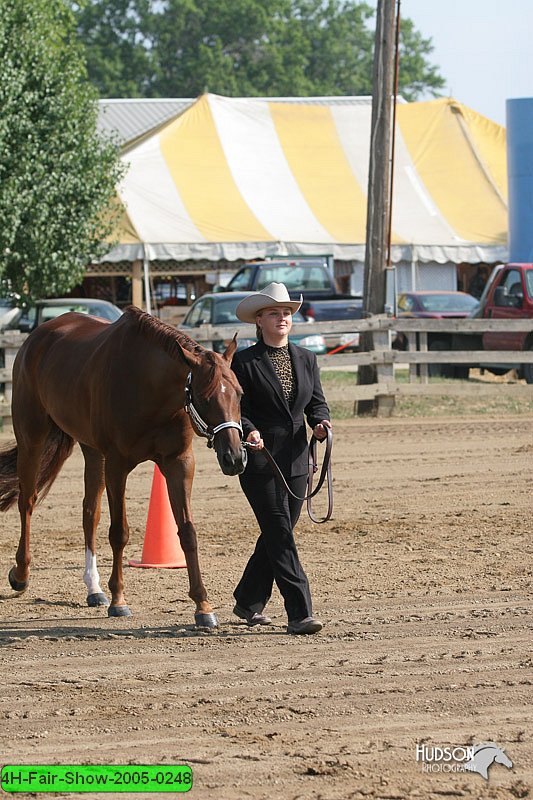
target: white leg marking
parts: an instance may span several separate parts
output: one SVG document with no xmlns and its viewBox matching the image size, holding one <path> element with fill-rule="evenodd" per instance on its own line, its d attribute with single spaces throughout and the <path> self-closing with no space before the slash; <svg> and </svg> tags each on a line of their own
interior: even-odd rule
<svg viewBox="0 0 533 800">
<path fill-rule="evenodd" d="M 96 562 L 96 557 L 89 548 L 86 548 L 85 557 L 85 570 L 83 580 L 87 588 L 87 594 L 89 595 L 102 592 L 99 582 L 100 580 Z"/>
</svg>

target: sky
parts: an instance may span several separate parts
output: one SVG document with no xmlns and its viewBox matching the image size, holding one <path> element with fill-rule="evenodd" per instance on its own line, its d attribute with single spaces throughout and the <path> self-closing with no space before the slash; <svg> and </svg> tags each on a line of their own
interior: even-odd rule
<svg viewBox="0 0 533 800">
<path fill-rule="evenodd" d="M 410 18 L 423 37 L 432 39 L 434 49 L 428 60 L 436 65 L 446 82 L 443 94 L 453 98 L 501 125 L 506 125 L 505 101 L 509 98 L 533 97 L 533 0 L 421 0 L 400 0 L 400 18 Z M 429 95 L 418 100 L 432 99 Z"/>
</svg>

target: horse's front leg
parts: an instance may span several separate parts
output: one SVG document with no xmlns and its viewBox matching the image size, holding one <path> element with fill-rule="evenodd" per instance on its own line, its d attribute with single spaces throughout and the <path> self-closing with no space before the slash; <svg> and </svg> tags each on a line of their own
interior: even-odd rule
<svg viewBox="0 0 533 800">
<path fill-rule="evenodd" d="M 94 449 L 80 443 L 85 461 L 84 481 L 85 487 L 85 493 L 83 501 L 83 525 L 85 544 L 85 567 L 83 579 L 87 589 L 87 605 L 92 607 L 109 605 L 109 600 L 101 588 L 99 575 L 96 560 L 96 532 L 101 514 L 101 498 L 105 484 L 104 473 L 104 456 Z"/>
<path fill-rule="evenodd" d="M 207 593 L 202 580 L 198 556 L 197 536 L 192 517 L 190 501 L 194 471 L 194 457 L 192 451 L 188 454 L 177 459 L 165 461 L 158 465 L 166 479 L 172 510 L 177 524 L 181 547 L 185 556 L 189 580 L 189 596 L 196 603 L 195 622 L 198 627 L 214 628 L 218 627 L 218 622 L 207 597 Z"/>
<path fill-rule="evenodd" d="M 108 585 L 112 596 L 111 603 L 108 609 L 108 616 L 131 616 L 131 613 L 125 601 L 123 589 L 123 575 L 122 562 L 123 552 L 129 538 L 129 531 L 125 508 L 125 490 L 127 476 L 131 468 L 122 458 L 107 456 L 105 460 L 105 484 L 108 498 L 110 517 L 109 539 L 113 554 L 113 561 L 112 570 Z"/>
</svg>

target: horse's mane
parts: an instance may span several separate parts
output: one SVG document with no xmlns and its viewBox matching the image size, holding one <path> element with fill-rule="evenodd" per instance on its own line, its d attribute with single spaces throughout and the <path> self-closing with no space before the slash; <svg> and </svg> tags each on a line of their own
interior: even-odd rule
<svg viewBox="0 0 533 800">
<path fill-rule="evenodd" d="M 176 344 L 177 341 L 182 347 L 190 352 L 202 357 L 208 352 L 206 349 L 193 340 L 183 332 L 163 322 L 135 306 L 127 306 L 124 311 L 125 315 L 145 337 L 159 346 L 171 355 L 181 357 L 180 351 Z"/>
<path fill-rule="evenodd" d="M 214 393 L 217 383 L 217 377 L 220 370 L 220 363 L 216 358 L 214 353 L 200 345 L 183 332 L 163 322 L 135 306 L 129 306 L 124 309 L 124 314 L 132 323 L 142 335 L 161 348 L 172 357 L 178 359 L 183 363 L 183 356 L 178 343 L 184 349 L 201 358 L 209 367 L 208 381 L 203 393 L 207 400 Z"/>
</svg>

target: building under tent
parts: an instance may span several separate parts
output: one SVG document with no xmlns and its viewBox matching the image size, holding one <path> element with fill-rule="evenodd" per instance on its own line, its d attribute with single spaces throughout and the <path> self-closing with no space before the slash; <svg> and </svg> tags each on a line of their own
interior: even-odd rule
<svg viewBox="0 0 533 800">
<path fill-rule="evenodd" d="M 101 101 L 101 130 L 114 131 L 122 143 L 127 172 L 117 191 L 124 210 L 114 244 L 102 264 L 92 265 L 87 275 L 127 276 L 133 283 L 133 302 L 142 303 L 142 285 L 154 287 L 160 303 L 172 283 L 193 287 L 192 292 L 222 282 L 246 260 L 276 256 L 327 255 L 334 258 L 335 274 L 345 289 L 357 292 L 362 290 L 366 228 L 366 203 L 370 142 L 371 98 L 349 97 L 301 98 L 230 98 L 207 94 L 193 100 Z M 398 102 L 395 155 L 391 261 L 396 268 L 397 289 L 465 289 L 478 264 L 492 265 L 507 259 L 507 189 L 505 129 L 451 98 L 419 103 Z"/>
</svg>

